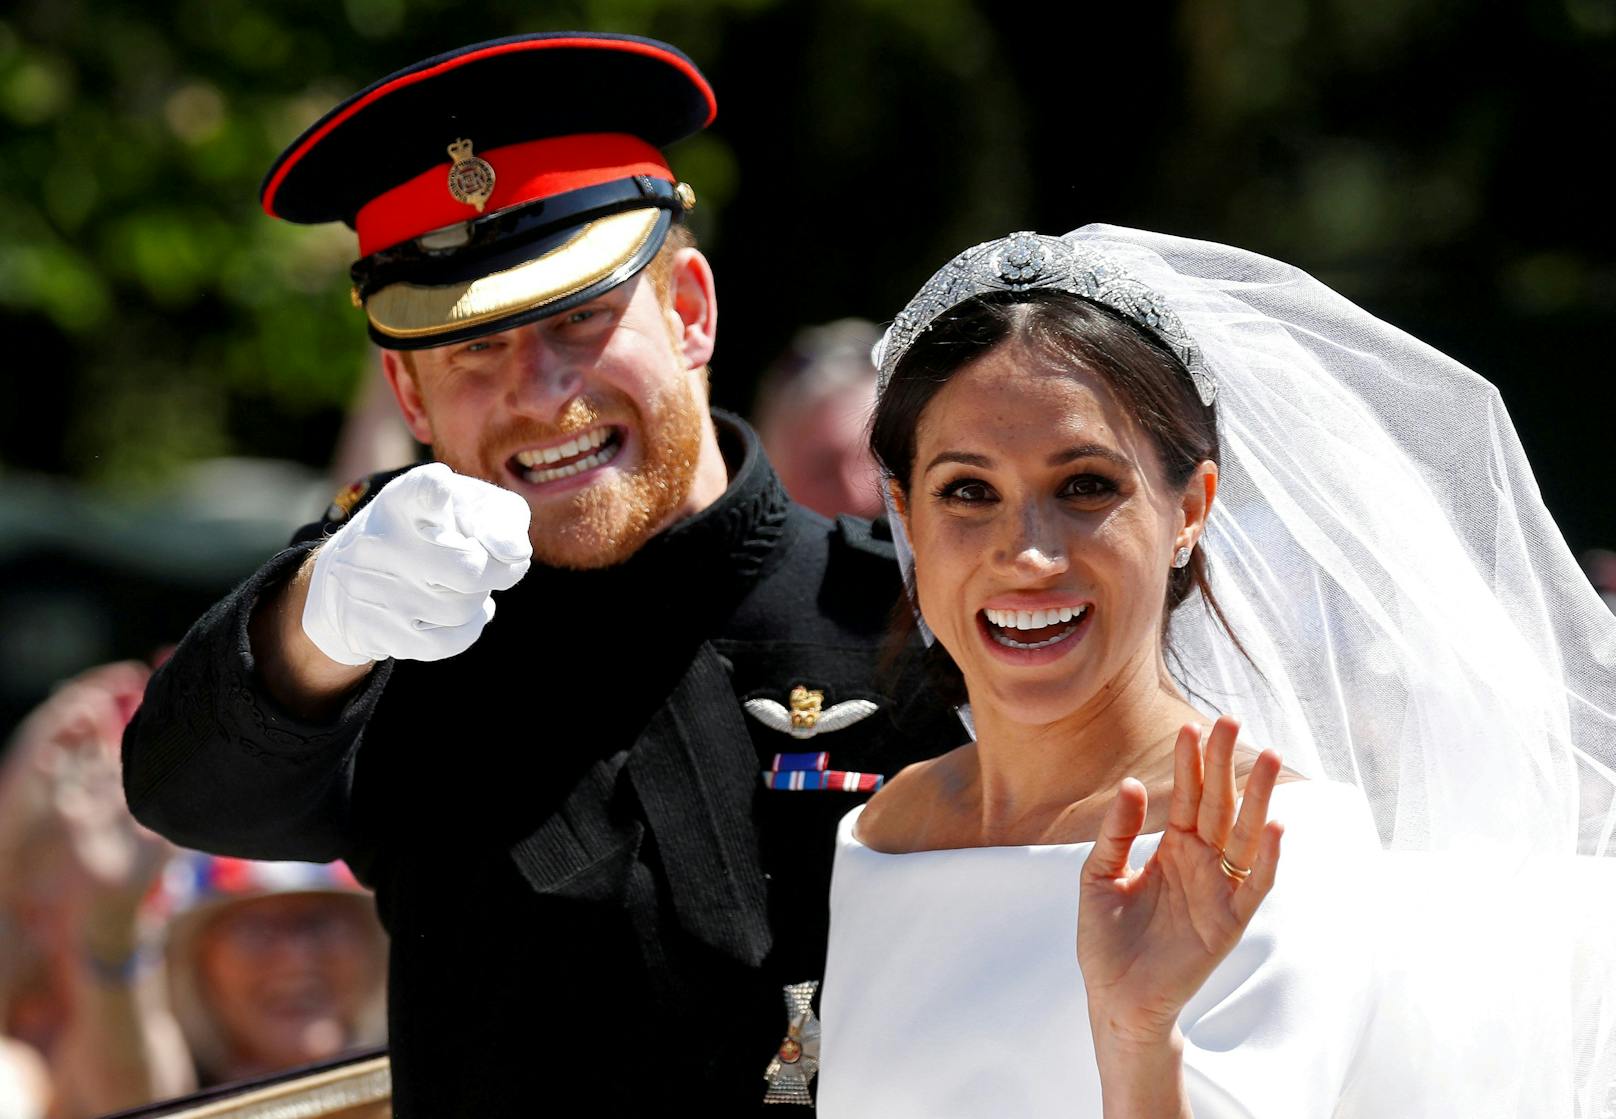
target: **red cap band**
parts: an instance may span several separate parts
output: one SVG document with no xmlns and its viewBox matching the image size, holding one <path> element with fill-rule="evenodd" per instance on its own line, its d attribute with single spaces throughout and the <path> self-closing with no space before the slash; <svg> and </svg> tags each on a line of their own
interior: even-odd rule
<svg viewBox="0 0 1616 1119">
<path fill-rule="evenodd" d="M 485 152 L 473 150 L 473 155 L 488 162 L 495 171 L 495 185 L 481 213 L 488 213 L 575 190 L 641 174 L 673 181 L 674 175 L 660 152 L 651 144 L 627 134 L 597 133 L 548 138 L 510 145 Z M 361 256 L 367 256 L 437 229 L 482 216 L 474 206 L 456 200 L 448 188 L 449 169 L 454 165 L 445 150 L 445 162 L 372 199 L 358 211 L 355 221 Z"/>
</svg>

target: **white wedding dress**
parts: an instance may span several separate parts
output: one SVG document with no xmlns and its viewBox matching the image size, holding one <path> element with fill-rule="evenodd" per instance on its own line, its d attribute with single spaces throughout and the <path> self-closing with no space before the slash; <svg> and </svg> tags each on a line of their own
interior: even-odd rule
<svg viewBox="0 0 1616 1119">
<path fill-rule="evenodd" d="M 1276 884 L 1240 942 L 1181 1014 L 1186 1087 L 1196 1119 L 1345 1119 L 1504 1119 L 1603 1116 L 1616 1099 L 1569 1102 L 1575 1071 L 1565 1064 L 1520 1066 L 1526 1042 L 1567 1028 L 1562 1006 L 1544 992 L 1616 984 L 1608 952 L 1595 942 L 1616 926 L 1616 863 L 1587 858 L 1546 865 L 1531 897 L 1500 885 L 1487 859 L 1460 854 L 1382 852 L 1363 796 L 1353 785 L 1305 780 L 1276 787 L 1270 814 L 1287 825 Z M 1083 986 L 1075 955 L 1079 874 L 1092 844 L 973 848 L 892 855 L 868 849 L 854 836 L 860 808 L 840 826 L 831 900 L 832 918 L 822 1008 L 818 1111 L 826 1119 L 1099 1119 L 1103 1104 Z M 1141 866 L 1160 842 L 1159 833 L 1137 839 L 1129 861 Z"/>
<path fill-rule="evenodd" d="M 826 1119 L 980 1119 L 1101 1116 L 1100 1085 L 1075 947 L 1080 869 L 1093 844 L 974 848 L 893 855 L 870 850 L 855 838 L 858 810 L 841 824 L 832 891 L 832 923 L 824 993 L 819 1112 Z M 1358 916 L 1366 856 L 1379 850 L 1367 808 L 1356 787 L 1328 782 L 1293 782 L 1277 787 L 1270 812 L 1287 826 L 1277 883 L 1236 948 L 1181 1015 L 1187 1087 L 1196 1117 L 1257 1116 L 1291 1119 L 1331 1115 L 1346 1085 L 1373 1003 L 1372 945 Z M 1141 866 L 1161 841 L 1159 832 L 1136 840 L 1131 861 Z"/>
</svg>

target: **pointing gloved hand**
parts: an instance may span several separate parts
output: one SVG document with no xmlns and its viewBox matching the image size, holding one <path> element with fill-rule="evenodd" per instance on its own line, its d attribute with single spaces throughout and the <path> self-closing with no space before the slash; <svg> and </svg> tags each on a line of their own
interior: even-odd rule
<svg viewBox="0 0 1616 1119">
<path fill-rule="evenodd" d="M 435 660 L 457 655 L 472 645 L 496 610 L 489 592 L 511 588 L 530 568 L 529 507 L 520 495 L 475 478 L 456 474 L 440 462 L 415 468 L 392 481 L 318 549 L 302 619 L 303 631 L 324 655 L 339 663 L 356 666 L 388 658 Z"/>
</svg>

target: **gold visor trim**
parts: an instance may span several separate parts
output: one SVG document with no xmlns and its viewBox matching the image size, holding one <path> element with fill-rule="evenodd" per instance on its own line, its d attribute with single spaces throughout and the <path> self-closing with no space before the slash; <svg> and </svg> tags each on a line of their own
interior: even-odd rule
<svg viewBox="0 0 1616 1119">
<path fill-rule="evenodd" d="M 590 221 L 559 246 L 530 261 L 468 281 L 439 286 L 398 283 L 379 290 L 366 300 L 367 318 L 379 334 L 397 338 L 419 338 L 456 331 L 529 310 L 571 296 L 610 276 L 643 249 L 654 231 L 662 210 L 642 207 Z"/>
</svg>

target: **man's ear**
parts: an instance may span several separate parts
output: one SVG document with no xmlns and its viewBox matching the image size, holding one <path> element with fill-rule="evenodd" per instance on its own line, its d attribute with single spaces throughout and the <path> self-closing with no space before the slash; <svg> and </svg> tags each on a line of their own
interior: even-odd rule
<svg viewBox="0 0 1616 1119">
<path fill-rule="evenodd" d="M 702 368 L 710 362 L 715 347 L 717 309 L 715 284 L 710 264 L 701 252 L 693 248 L 684 248 L 675 254 L 669 277 L 670 306 L 664 310 L 677 347 L 689 369 Z"/>
<path fill-rule="evenodd" d="M 433 443 L 433 432 L 423 403 L 412 355 L 399 351 L 383 349 L 381 353 L 384 373 L 399 405 L 405 422 L 416 441 L 429 446 Z"/>
</svg>

